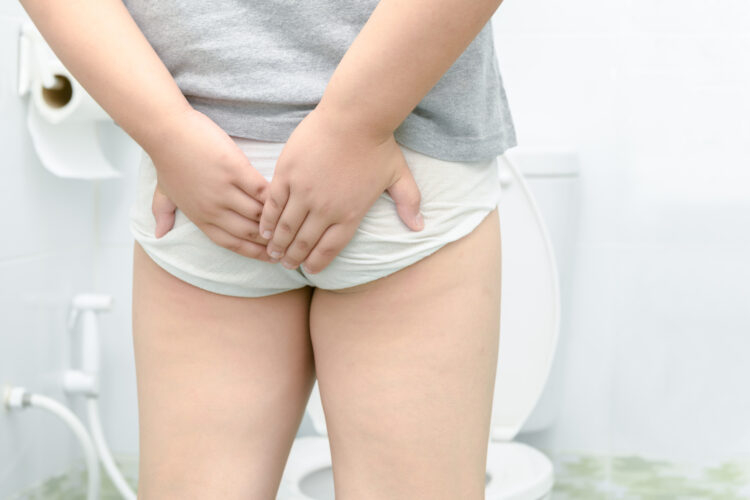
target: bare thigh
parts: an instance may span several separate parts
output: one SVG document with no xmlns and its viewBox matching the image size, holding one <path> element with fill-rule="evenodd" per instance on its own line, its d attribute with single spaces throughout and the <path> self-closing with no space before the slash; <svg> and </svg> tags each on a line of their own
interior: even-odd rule
<svg viewBox="0 0 750 500">
<path fill-rule="evenodd" d="M 275 498 L 286 462 L 314 382 L 314 365 L 309 335 L 308 316 L 311 287 L 306 287 L 266 297 L 246 298 L 215 294 L 181 281 L 156 265 L 136 241 L 134 248 L 133 303 L 133 329 L 138 395 L 140 456 L 138 494 L 139 500 L 198 499 L 214 498 L 251 500 Z"/>
<path fill-rule="evenodd" d="M 487 449 L 499 340 L 501 258 L 499 216 L 496 208 L 470 233 L 406 268 L 364 285 L 333 291 L 314 289 L 310 312 L 310 330 L 315 357 L 316 371 L 330 439 L 336 500 L 465 499 L 484 499 Z"/>
</svg>

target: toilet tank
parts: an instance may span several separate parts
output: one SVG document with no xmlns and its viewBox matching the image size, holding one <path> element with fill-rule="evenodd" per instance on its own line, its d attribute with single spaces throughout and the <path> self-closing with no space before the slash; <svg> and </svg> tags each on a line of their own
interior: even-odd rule
<svg viewBox="0 0 750 500">
<path fill-rule="evenodd" d="M 577 242 L 580 194 L 579 178 L 580 164 L 578 154 L 573 150 L 516 147 L 504 153 L 518 169 L 532 194 L 540 211 L 548 232 L 554 252 L 559 279 L 560 301 L 560 327 L 556 352 L 545 387 L 534 409 L 521 428 L 520 433 L 526 433 L 540 431 L 552 425 L 556 419 L 558 410 L 561 406 L 562 378 L 563 373 L 562 364 L 569 334 L 567 326 L 568 312 L 570 308 L 571 286 Z M 499 173 L 501 183 L 510 177 L 507 164 L 500 162 L 501 167 Z"/>
</svg>

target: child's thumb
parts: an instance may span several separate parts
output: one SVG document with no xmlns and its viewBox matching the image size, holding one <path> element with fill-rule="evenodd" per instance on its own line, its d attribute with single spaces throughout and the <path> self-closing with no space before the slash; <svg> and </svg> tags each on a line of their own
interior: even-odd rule
<svg viewBox="0 0 750 500">
<path fill-rule="evenodd" d="M 175 213 L 177 207 L 161 190 L 157 183 L 157 185 L 152 202 L 152 211 L 156 222 L 155 235 L 156 239 L 161 237 L 174 227 Z"/>
<path fill-rule="evenodd" d="M 387 191 L 395 203 L 398 214 L 405 224 L 411 229 L 415 231 L 419 231 L 423 229 L 424 225 L 423 217 L 420 211 L 421 193 L 415 180 L 408 167 L 404 166 L 401 177 L 387 189 Z"/>
</svg>

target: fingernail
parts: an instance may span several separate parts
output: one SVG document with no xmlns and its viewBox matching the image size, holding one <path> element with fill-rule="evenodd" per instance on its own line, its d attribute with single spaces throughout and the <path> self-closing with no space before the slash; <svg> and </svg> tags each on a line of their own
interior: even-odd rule
<svg viewBox="0 0 750 500">
<path fill-rule="evenodd" d="M 282 260 L 282 264 L 285 268 L 290 269 L 295 269 L 295 266 L 291 263 L 286 260 Z"/>
<path fill-rule="evenodd" d="M 424 222 L 422 213 L 421 212 L 414 218 L 415 223 L 418 227 L 422 227 Z"/>
<path fill-rule="evenodd" d="M 281 252 L 274 250 L 270 252 L 271 256 L 272 257 L 277 259 L 281 257 Z"/>
<path fill-rule="evenodd" d="M 263 233 L 263 237 L 267 239 L 270 239 L 272 235 L 272 232 L 269 230 L 265 230 Z"/>
</svg>

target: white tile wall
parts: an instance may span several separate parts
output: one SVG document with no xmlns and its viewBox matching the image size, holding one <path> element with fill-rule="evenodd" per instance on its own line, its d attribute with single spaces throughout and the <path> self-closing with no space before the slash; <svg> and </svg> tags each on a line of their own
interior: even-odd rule
<svg viewBox="0 0 750 500">
<path fill-rule="evenodd" d="M 137 454 L 137 405 L 130 330 L 130 274 L 132 243 L 127 227 L 127 211 L 134 194 L 133 190 L 137 145 L 114 124 L 102 126 L 103 142 L 115 165 L 125 174 L 122 179 L 93 181 L 58 178 L 45 169 L 37 157 L 26 128 L 27 97 L 21 98 L 16 93 L 18 28 L 25 14 L 16 16 L 0 15 L 0 160 L 4 177 L 0 193 L 0 354 L 0 386 L 19 385 L 69 405 L 85 424 L 87 420 L 82 398 L 64 395 L 60 383 L 61 371 L 78 364 L 77 349 L 78 329 L 74 335 L 65 330 L 69 303 L 75 293 L 92 291 L 110 293 L 115 297 L 114 310 L 101 315 L 102 367 L 100 403 L 105 434 L 115 453 Z M 4 408 L 0 412 L 0 498 L 69 468 L 72 460 L 81 458 L 80 446 L 68 428 L 54 416 L 35 408 L 7 413 Z M 4 4 L 3 13 L 10 7 Z"/>
<path fill-rule="evenodd" d="M 504 2 L 493 19 L 498 55 L 520 142 L 525 147 L 578 147 L 582 159 L 580 228 L 572 295 L 563 314 L 567 318 L 558 353 L 562 380 L 560 417 L 552 429 L 518 439 L 556 451 L 575 450 L 598 453 L 633 453 L 676 460 L 706 460 L 750 455 L 747 421 L 750 417 L 750 402 L 742 383 L 750 378 L 750 368 L 743 353 L 750 351 L 750 258 L 750 132 L 748 34 L 750 3 L 730 0 L 714 2 L 632 0 L 628 2 Z"/>
<path fill-rule="evenodd" d="M 644 244 L 623 246 L 618 251 L 621 256 L 615 277 L 618 284 L 613 314 L 617 320 L 614 342 L 615 353 L 613 369 L 616 383 L 612 396 L 613 446 L 619 452 L 658 455 L 668 453 L 673 456 L 696 461 L 748 454 L 750 447 L 750 395 L 745 386 L 750 376 L 747 360 L 750 300 L 750 272 L 746 248 L 701 242 L 681 246 Z"/>
<path fill-rule="evenodd" d="M 25 12 L 20 2 L 16 0 L 7 2 L 3 2 L 0 6 L 0 16 L 21 16 L 25 14 Z"/>
<path fill-rule="evenodd" d="M 74 292 L 91 288 L 93 247 L 62 247 L 46 254 L 3 259 L 0 263 L 0 383 L 18 385 L 68 404 L 76 403 L 63 393 L 60 381 L 61 371 L 68 368 L 73 357 L 72 344 L 76 337 L 67 331 L 66 324 L 69 302 Z M 7 498 L 9 494 L 46 476 L 64 471 L 70 464 L 71 459 L 80 457 L 79 445 L 69 430 L 59 419 L 40 409 L 33 408 L 7 413 L 4 408 L 0 412 L 0 498 Z M 33 233 L 28 230 L 21 235 Z"/>
</svg>

